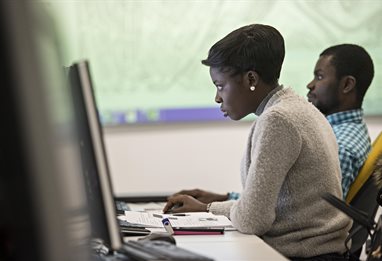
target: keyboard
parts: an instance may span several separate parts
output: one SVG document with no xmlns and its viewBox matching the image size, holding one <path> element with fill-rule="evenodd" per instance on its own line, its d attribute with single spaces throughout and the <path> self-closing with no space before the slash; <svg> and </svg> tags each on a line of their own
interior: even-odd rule
<svg viewBox="0 0 382 261">
<path fill-rule="evenodd" d="M 166 241 L 158 240 L 146 240 L 134 241 L 130 240 L 130 241 L 125 242 L 120 251 L 122 253 L 135 260 L 144 261 L 174 260 L 179 261 L 212 261 L 213 259 L 190 251 L 179 247 Z"/>
</svg>

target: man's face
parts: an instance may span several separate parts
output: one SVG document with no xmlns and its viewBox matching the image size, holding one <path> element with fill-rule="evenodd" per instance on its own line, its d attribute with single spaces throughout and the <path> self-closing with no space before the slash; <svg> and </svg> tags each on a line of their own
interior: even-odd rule
<svg viewBox="0 0 382 261">
<path fill-rule="evenodd" d="M 339 84 L 339 80 L 336 75 L 336 69 L 331 63 L 332 56 L 327 56 L 325 55 L 320 57 L 316 64 L 314 71 L 314 79 L 306 86 L 309 90 L 307 95 L 309 103 L 310 102 L 321 111 L 324 115 L 328 115 L 336 111 L 340 104 L 339 97 L 340 91 Z"/>
</svg>

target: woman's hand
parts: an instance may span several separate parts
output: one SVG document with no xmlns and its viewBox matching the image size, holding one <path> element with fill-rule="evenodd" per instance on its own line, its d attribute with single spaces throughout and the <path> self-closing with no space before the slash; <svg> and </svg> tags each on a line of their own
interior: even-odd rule
<svg viewBox="0 0 382 261">
<path fill-rule="evenodd" d="M 188 195 L 193 197 L 199 201 L 207 204 L 216 201 L 223 201 L 228 200 L 228 195 L 226 194 L 219 194 L 202 190 L 198 189 L 194 189 L 190 190 L 183 190 L 176 193 L 172 196 L 183 194 L 184 195 Z"/>
<path fill-rule="evenodd" d="M 187 195 L 177 194 L 176 195 L 170 196 L 163 210 L 163 213 L 171 213 L 192 212 L 205 212 L 207 208 L 207 204 L 205 204 L 196 199 L 191 196 Z"/>
</svg>

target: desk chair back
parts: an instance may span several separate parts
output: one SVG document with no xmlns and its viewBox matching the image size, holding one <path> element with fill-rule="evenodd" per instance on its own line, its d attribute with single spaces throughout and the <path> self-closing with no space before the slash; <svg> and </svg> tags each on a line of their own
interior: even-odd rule
<svg viewBox="0 0 382 261">
<path fill-rule="evenodd" d="M 378 207 L 377 198 L 378 190 L 379 190 L 374 179 L 373 179 L 372 175 L 376 170 L 376 164 L 379 159 L 382 159 L 382 131 L 374 142 L 373 142 L 371 150 L 364 164 L 355 180 L 352 184 L 346 197 L 346 202 L 358 209 L 366 213 L 370 219 L 374 220 Z M 356 233 L 350 237 L 352 237 L 352 242 L 351 253 L 360 253 L 363 245 L 366 241 L 368 236 L 368 232 L 366 228 L 361 227 L 361 225 L 354 222 L 349 234 Z M 358 229 L 359 231 L 355 233 Z"/>
</svg>

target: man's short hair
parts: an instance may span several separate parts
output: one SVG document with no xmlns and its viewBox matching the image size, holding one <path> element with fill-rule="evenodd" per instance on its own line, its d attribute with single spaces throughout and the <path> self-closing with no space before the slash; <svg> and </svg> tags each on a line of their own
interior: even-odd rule
<svg viewBox="0 0 382 261">
<path fill-rule="evenodd" d="M 374 69 L 373 62 L 370 56 L 364 48 L 360 46 L 352 44 L 342 44 L 340 45 L 336 45 L 328 48 L 321 53 L 320 56 L 332 56 L 331 60 L 331 64 L 335 67 L 336 75 L 338 80 L 347 75 L 353 76 L 356 80 L 356 89 L 358 100 L 362 103 L 365 94 L 367 90 L 371 83 L 374 76 Z"/>
<path fill-rule="evenodd" d="M 251 24 L 235 30 L 213 45 L 209 51 L 208 58 L 202 61 L 202 64 L 212 67 L 219 68 L 222 70 L 231 70 L 233 75 L 243 73 L 252 70 L 256 71 L 265 83 L 272 84 L 278 81 L 285 54 L 284 40 L 281 34 L 274 28 L 268 25 L 256 24 Z"/>
</svg>

